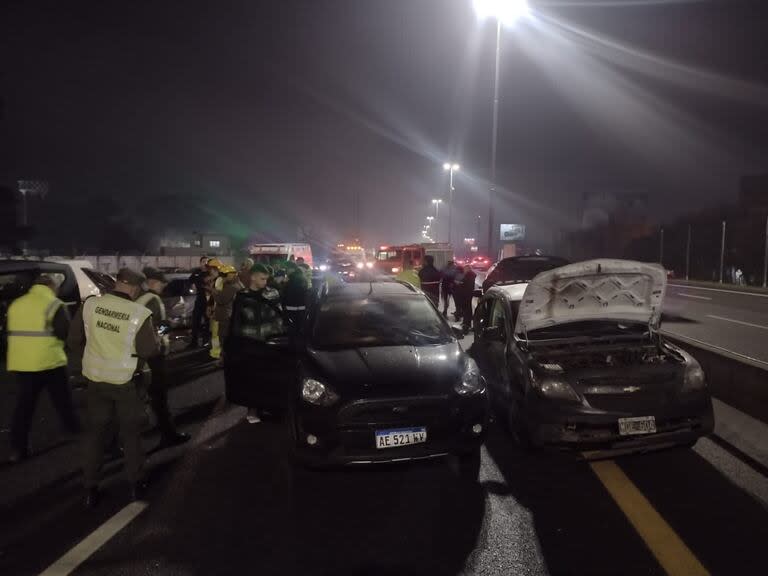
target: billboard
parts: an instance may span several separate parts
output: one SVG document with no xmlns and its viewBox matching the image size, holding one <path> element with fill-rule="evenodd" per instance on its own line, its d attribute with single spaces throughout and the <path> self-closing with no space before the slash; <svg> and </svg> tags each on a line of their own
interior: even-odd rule
<svg viewBox="0 0 768 576">
<path fill-rule="evenodd" d="M 525 225 L 519 224 L 500 224 L 500 239 L 504 242 L 514 242 L 523 240 L 525 237 Z"/>
</svg>

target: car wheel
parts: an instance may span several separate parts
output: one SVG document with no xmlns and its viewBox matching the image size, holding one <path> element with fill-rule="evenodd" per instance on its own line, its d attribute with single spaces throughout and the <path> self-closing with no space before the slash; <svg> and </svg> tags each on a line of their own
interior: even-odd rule
<svg viewBox="0 0 768 576">
<path fill-rule="evenodd" d="M 475 483 L 479 480 L 479 474 L 481 463 L 481 452 L 479 448 L 468 453 L 457 455 L 458 475 L 462 482 Z"/>
</svg>

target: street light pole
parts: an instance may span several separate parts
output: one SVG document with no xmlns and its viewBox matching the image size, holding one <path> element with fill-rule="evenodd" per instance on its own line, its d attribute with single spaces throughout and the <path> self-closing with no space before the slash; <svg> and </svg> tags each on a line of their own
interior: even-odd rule
<svg viewBox="0 0 768 576">
<path fill-rule="evenodd" d="M 725 241 L 726 235 L 726 222 L 725 219 L 722 223 L 721 246 L 720 262 L 719 279 L 719 283 L 723 284 L 724 264 Z"/>
<path fill-rule="evenodd" d="M 686 274 L 685 279 L 689 281 L 690 263 L 690 259 L 691 237 L 691 226 L 689 223 L 687 232 L 686 255 Z"/>
<path fill-rule="evenodd" d="M 453 183 L 454 172 L 459 170 L 460 168 L 459 164 L 446 162 L 443 166 L 444 170 L 449 171 L 449 194 L 448 217 L 448 243 L 451 244 L 452 240 L 452 212 L 454 200 L 454 191 L 455 189 Z"/>
<path fill-rule="evenodd" d="M 498 130 L 499 96 L 500 58 L 502 22 L 500 18 L 497 18 L 495 62 L 492 132 L 491 159 L 491 185 L 489 191 L 488 237 L 488 256 L 493 258 L 494 246 L 494 201 L 496 184 L 497 142 Z"/>
</svg>

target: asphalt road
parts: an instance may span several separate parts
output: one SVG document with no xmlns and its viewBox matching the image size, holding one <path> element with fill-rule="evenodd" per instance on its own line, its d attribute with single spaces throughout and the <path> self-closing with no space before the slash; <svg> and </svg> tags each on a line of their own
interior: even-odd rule
<svg viewBox="0 0 768 576">
<path fill-rule="evenodd" d="M 664 311 L 663 330 L 673 335 L 679 335 L 719 349 L 738 357 L 751 359 L 768 367 L 768 294 L 741 292 L 725 288 L 698 287 L 672 283 L 668 285 Z"/>
<path fill-rule="evenodd" d="M 292 467 L 287 455 L 287 436 L 279 421 L 250 426 L 244 419 L 244 410 L 224 404 L 221 372 L 212 373 L 180 380 L 170 399 L 183 429 L 193 433 L 193 441 L 182 447 L 152 453 L 149 465 L 152 486 L 145 504 L 128 505 L 127 491 L 118 474 L 120 462 L 108 464 L 105 500 L 96 511 L 83 508 L 77 442 L 58 438 L 46 398 L 39 408 L 34 439 L 38 454 L 18 467 L 0 466 L 0 575 L 35 575 L 54 565 L 48 574 L 107 575 L 196 575 L 243 574 L 276 575 L 481 574 L 485 575 L 574 574 L 765 574 L 765 543 L 768 539 L 768 479 L 706 438 L 694 448 L 590 464 L 556 456 L 523 453 L 513 446 L 504 431 L 493 429 L 484 448 L 480 482 L 472 488 L 461 484 L 447 461 L 312 473 Z M 149 430 L 144 440 L 151 449 L 158 437 Z"/>
</svg>

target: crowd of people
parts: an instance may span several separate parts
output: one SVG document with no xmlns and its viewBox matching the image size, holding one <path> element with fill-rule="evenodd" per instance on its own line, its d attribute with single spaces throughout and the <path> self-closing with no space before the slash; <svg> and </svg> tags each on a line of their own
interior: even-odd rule
<svg viewBox="0 0 768 576">
<path fill-rule="evenodd" d="M 83 469 L 87 506 L 97 506 L 100 500 L 100 473 L 106 451 L 125 457 L 125 467 L 133 500 L 141 498 L 146 488 L 144 471 L 145 453 L 141 437 L 146 424 L 146 405 L 154 412 L 160 437 L 159 449 L 188 442 L 191 436 L 176 429 L 168 401 L 168 358 L 170 347 L 166 310 L 161 296 L 168 282 L 163 271 L 147 267 L 141 272 L 124 268 L 118 271 L 114 288 L 107 293 L 86 299 L 71 319 L 66 306 L 57 296 L 59 286 L 54 275 L 40 274 L 26 293 L 12 302 L 7 313 L 7 370 L 14 375 L 19 390 L 11 424 L 11 463 L 17 463 L 29 457 L 29 434 L 39 396 L 46 389 L 64 429 L 73 436 L 81 436 Z M 272 324 L 280 331 L 295 333 L 304 316 L 311 293 L 311 270 L 301 259 L 285 261 L 273 266 L 245 259 L 239 270 L 214 258 L 201 258 L 199 267 L 189 278 L 198 290 L 193 312 L 190 348 L 207 346 L 211 357 L 220 364 L 237 298 L 255 298 L 266 302 L 272 312 Z M 86 382 L 85 427 L 76 410 L 69 382 L 67 353 L 82 361 L 82 375 Z M 249 422 L 259 422 L 259 414 L 249 413 Z"/>
<path fill-rule="evenodd" d="M 470 266 L 460 266 L 450 260 L 442 271 L 437 269 L 434 264 L 434 257 L 426 254 L 424 266 L 418 272 L 418 281 L 409 280 L 418 285 L 439 310 L 441 306 L 442 297 L 442 313 L 446 318 L 452 300 L 455 308 L 454 317 L 456 321 L 461 321 L 465 333 L 471 329 L 473 314 L 472 306 L 475 288 L 476 274 Z"/>
</svg>

